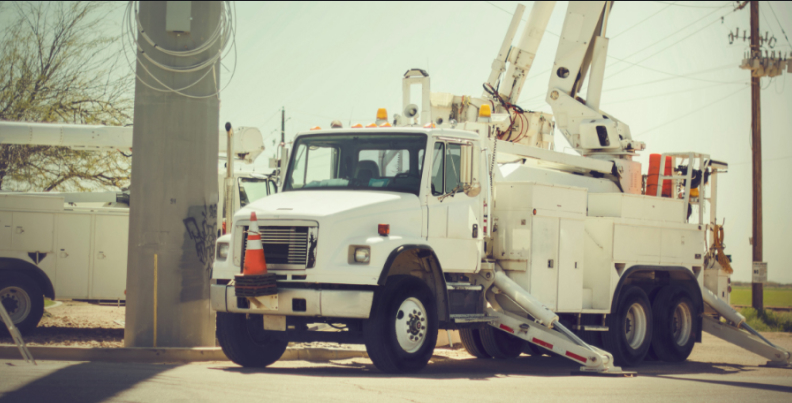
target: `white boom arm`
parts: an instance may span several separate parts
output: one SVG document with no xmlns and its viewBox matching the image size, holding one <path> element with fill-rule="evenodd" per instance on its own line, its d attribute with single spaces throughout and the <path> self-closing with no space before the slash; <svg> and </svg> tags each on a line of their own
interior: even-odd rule
<svg viewBox="0 0 792 403">
<path fill-rule="evenodd" d="M 0 144 L 33 145 L 58 146 L 81 150 L 105 151 L 118 149 L 129 153 L 132 148 L 132 127 L 89 125 L 61 124 L 18 122 L 0 122 Z M 241 127 L 235 129 L 233 149 L 236 156 L 251 163 L 264 151 L 263 139 L 259 129 L 252 127 Z M 226 153 L 227 134 L 225 130 L 219 130 L 219 153 Z"/>
<path fill-rule="evenodd" d="M 493 62 L 491 73 L 487 83 L 494 88 L 498 88 L 499 95 L 508 102 L 513 103 L 517 102 L 526 78 L 534 60 L 556 1 L 541 1 L 535 2 L 523 31 L 518 46 L 510 46 L 523 13 L 524 6 L 520 4 L 517 9 L 507 31 L 506 36 L 497 57 Z M 504 71 L 506 72 L 499 86 L 496 81 Z M 510 64 L 506 70 L 506 62 Z"/>
<path fill-rule="evenodd" d="M 605 36 L 607 21 L 613 1 L 573 1 L 569 3 L 551 75 L 546 101 L 552 106 L 557 125 L 572 147 L 583 155 L 629 156 L 645 148 L 644 143 L 632 140 L 629 126 L 600 110 L 600 103 L 608 42 Z M 590 74 L 587 95 L 588 100 L 583 100 L 576 96 L 580 91 L 590 68 Z"/>
</svg>

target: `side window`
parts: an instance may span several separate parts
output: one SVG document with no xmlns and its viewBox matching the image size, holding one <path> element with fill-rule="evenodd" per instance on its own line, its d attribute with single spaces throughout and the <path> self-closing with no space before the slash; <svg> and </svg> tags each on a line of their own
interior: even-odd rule
<svg viewBox="0 0 792 403">
<path fill-rule="evenodd" d="M 433 195 L 442 195 L 444 187 L 443 184 L 443 171 L 445 151 L 445 145 L 442 143 L 436 143 L 434 147 L 432 162 L 432 173 L 431 188 Z"/>
<path fill-rule="evenodd" d="M 446 167 L 445 193 L 453 193 L 462 190 L 461 181 L 461 157 L 462 153 L 461 150 L 462 146 L 459 144 L 448 144 L 447 152 Z"/>
</svg>

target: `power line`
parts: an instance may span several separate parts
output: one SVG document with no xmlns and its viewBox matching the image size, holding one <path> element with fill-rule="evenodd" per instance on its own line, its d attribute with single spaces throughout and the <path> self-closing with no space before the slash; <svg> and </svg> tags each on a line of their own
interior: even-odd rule
<svg viewBox="0 0 792 403">
<path fill-rule="evenodd" d="M 788 45 L 792 48 L 792 44 L 789 39 L 773 8 L 771 3 L 769 2 L 768 1 L 768 6 L 769 6 L 780 28 L 782 33 L 784 36 L 786 40 Z"/>
<path fill-rule="evenodd" d="M 675 4 L 671 3 L 644 19 L 624 30 L 620 32 L 610 39 L 614 39 L 620 36 L 626 32 L 639 25 L 652 18 L 668 8 L 672 5 L 674 5 Z"/>
<path fill-rule="evenodd" d="M 629 88 L 631 88 L 682 78 L 697 81 L 707 82 L 719 84 L 733 84 L 734 82 L 719 81 L 697 78 L 691 76 L 697 75 L 713 71 L 728 69 L 734 69 L 734 63 L 730 63 L 718 67 L 682 74 L 674 74 L 656 70 L 654 70 L 665 74 L 672 75 L 669 77 L 626 85 L 614 88 L 603 89 L 603 93 Z M 525 102 L 530 102 L 535 99 L 546 96 L 544 93 L 520 101 L 520 103 Z M 638 66 L 642 68 L 646 66 Z"/>
<path fill-rule="evenodd" d="M 730 98 L 734 95 L 743 91 L 750 87 L 743 87 L 738 90 L 733 92 L 728 95 L 706 105 L 702 107 L 698 108 L 683 115 L 676 117 L 665 122 L 648 130 L 635 135 L 636 137 L 645 135 L 655 130 L 665 126 L 672 123 L 676 122 L 683 118 L 719 103 L 726 99 Z"/>
<path fill-rule="evenodd" d="M 686 7 L 691 8 L 706 8 L 710 9 L 717 8 L 722 8 L 729 4 L 727 3 L 726 5 L 720 6 L 702 6 L 698 5 L 680 4 L 677 2 L 654 1 L 653 1 L 654 3 L 667 4 L 670 6 Z"/>
<path fill-rule="evenodd" d="M 717 83 L 719 84 L 715 84 L 691 89 L 681 90 L 652 95 L 610 102 L 603 102 L 603 104 L 612 105 L 621 103 L 630 102 L 647 99 L 682 93 L 691 92 L 702 90 L 714 87 L 719 87 L 725 84 Z M 738 84 L 749 85 L 749 83 L 742 81 L 737 81 L 730 83 L 731 85 Z"/>
<path fill-rule="evenodd" d="M 733 10 L 695 31 L 666 47 L 634 63 L 636 64 L 640 63 L 656 55 L 689 38 L 713 24 L 734 11 Z M 719 8 L 699 19 L 679 30 L 680 32 L 708 17 L 718 11 L 721 8 Z M 666 37 L 649 45 L 643 49 L 628 56 L 625 59 L 629 58 L 669 38 Z M 634 65 L 628 67 L 608 76 L 608 78 L 634 67 Z"/>
</svg>

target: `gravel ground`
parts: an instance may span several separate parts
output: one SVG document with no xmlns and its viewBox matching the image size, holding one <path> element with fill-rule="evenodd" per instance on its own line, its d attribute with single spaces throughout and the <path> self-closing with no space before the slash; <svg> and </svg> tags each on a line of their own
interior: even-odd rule
<svg viewBox="0 0 792 403">
<path fill-rule="evenodd" d="M 24 337 L 26 344 L 33 346 L 70 346 L 93 347 L 123 347 L 125 308 L 122 303 L 120 307 L 115 303 L 99 303 L 67 300 L 56 306 L 48 307 L 38 327 L 33 334 Z M 9 337 L 0 337 L 0 345 L 13 345 L 13 340 Z"/>
</svg>

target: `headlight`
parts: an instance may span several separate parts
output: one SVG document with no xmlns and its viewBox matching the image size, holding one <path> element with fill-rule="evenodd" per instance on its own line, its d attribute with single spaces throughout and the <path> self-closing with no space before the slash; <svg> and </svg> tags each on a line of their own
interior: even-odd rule
<svg viewBox="0 0 792 403">
<path fill-rule="evenodd" d="M 218 243 L 217 248 L 216 259 L 218 260 L 225 261 L 227 258 L 229 250 L 229 243 Z"/>
<path fill-rule="evenodd" d="M 370 260 L 370 251 L 369 247 L 356 247 L 354 253 L 354 258 L 355 262 L 360 263 L 368 263 Z"/>
</svg>

